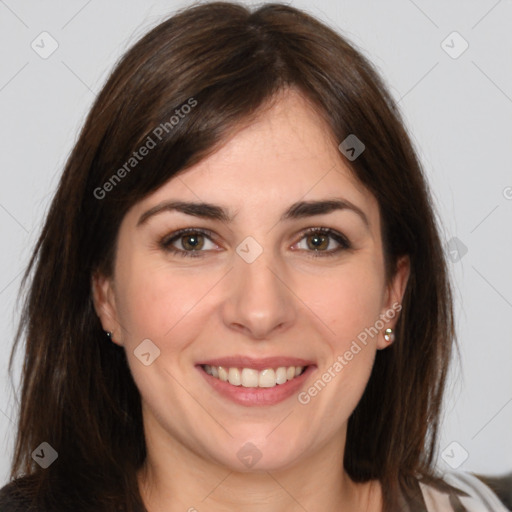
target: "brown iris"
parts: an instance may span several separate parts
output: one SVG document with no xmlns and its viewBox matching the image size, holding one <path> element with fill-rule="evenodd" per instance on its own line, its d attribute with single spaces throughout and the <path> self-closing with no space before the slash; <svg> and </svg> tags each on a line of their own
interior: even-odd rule
<svg viewBox="0 0 512 512">
<path fill-rule="evenodd" d="M 204 244 L 204 235 L 197 233 L 192 234 L 188 234 L 181 237 L 182 241 L 182 245 L 185 250 L 198 250 L 202 248 Z"/>
<path fill-rule="evenodd" d="M 307 237 L 308 243 L 308 248 L 315 250 L 321 249 L 325 249 L 328 247 L 329 243 L 329 237 L 325 235 L 321 234 L 312 234 Z M 309 243 L 310 240 L 312 240 L 312 244 Z"/>
</svg>

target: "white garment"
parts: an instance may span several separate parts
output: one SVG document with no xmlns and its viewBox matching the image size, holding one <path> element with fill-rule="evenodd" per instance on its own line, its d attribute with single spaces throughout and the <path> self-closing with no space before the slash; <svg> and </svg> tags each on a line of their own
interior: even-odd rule
<svg viewBox="0 0 512 512">
<path fill-rule="evenodd" d="M 470 497 L 459 497 L 460 501 L 466 508 L 468 512 L 510 512 L 501 502 L 492 490 L 472 474 L 465 472 L 459 472 L 451 471 L 443 474 L 443 479 L 449 484 L 460 489 L 470 495 Z M 448 494 L 441 492 L 440 491 L 420 482 L 420 485 L 427 508 L 428 512 L 454 512 L 450 504 Z"/>
</svg>

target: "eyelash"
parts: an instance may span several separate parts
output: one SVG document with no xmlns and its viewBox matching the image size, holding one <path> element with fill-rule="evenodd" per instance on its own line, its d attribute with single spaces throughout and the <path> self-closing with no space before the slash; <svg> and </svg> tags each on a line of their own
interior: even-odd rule
<svg viewBox="0 0 512 512">
<path fill-rule="evenodd" d="M 170 252 L 176 255 L 184 257 L 202 257 L 202 250 L 197 250 L 187 251 L 173 247 L 172 243 L 186 235 L 201 234 L 213 241 L 214 233 L 210 230 L 198 228 L 184 228 L 162 238 L 159 243 L 160 247 L 166 252 Z M 351 245 L 347 238 L 340 233 L 330 228 L 309 228 L 301 233 L 300 241 L 308 235 L 315 235 L 328 236 L 337 242 L 340 246 L 333 250 L 323 251 L 305 250 L 313 257 L 331 257 L 335 256 L 341 251 L 351 249 Z"/>
</svg>

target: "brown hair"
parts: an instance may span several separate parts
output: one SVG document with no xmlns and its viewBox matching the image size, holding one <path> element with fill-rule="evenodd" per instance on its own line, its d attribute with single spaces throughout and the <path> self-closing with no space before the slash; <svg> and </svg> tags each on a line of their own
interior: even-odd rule
<svg viewBox="0 0 512 512">
<path fill-rule="evenodd" d="M 289 86 L 298 89 L 329 124 L 333 139 L 340 142 L 353 133 L 366 145 L 365 151 L 349 165 L 357 177 L 379 201 L 388 280 L 392 278 L 399 255 L 410 256 L 411 271 L 396 329 L 396 340 L 388 349 L 379 351 L 365 392 L 349 420 L 344 465 L 352 479 L 359 482 L 377 478 L 382 482 L 385 512 L 397 511 L 400 493 L 412 497 L 418 478 L 444 489 L 450 488 L 434 471 L 443 390 L 455 340 L 450 283 L 427 184 L 397 107 L 374 68 L 347 40 L 306 13 L 286 5 L 266 4 L 253 11 L 234 3 L 214 2 L 187 8 L 152 29 L 122 57 L 93 105 L 64 171 L 22 284 L 31 280 L 11 358 L 10 371 L 18 341 L 26 335 L 19 424 L 10 478 L 26 475 L 34 501 L 53 510 L 144 510 L 135 477 L 146 456 L 139 394 L 128 368 L 123 348 L 107 341 L 91 300 L 91 275 L 98 270 L 108 275 L 112 271 L 119 225 L 129 208 L 170 179 L 210 154 L 239 123 L 246 122 L 280 91 Z M 117 182 L 112 176 L 163 123 L 165 127 L 155 147 Z M 32 461 L 31 452 L 44 440 L 58 452 L 58 460 L 44 471 Z M 168 120 L 192 98 L 196 106 L 171 129 Z"/>
</svg>

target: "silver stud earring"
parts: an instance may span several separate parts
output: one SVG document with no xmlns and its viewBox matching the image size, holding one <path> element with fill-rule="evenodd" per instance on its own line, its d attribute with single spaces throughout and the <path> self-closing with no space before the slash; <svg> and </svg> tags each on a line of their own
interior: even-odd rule
<svg viewBox="0 0 512 512">
<path fill-rule="evenodd" d="M 384 335 L 384 339 L 389 342 L 393 342 L 395 339 L 395 334 L 393 333 L 393 329 L 389 328 L 388 327 L 385 331 Z"/>
<path fill-rule="evenodd" d="M 109 339 L 112 339 L 112 332 L 110 331 L 105 331 L 106 334 Z"/>
</svg>

